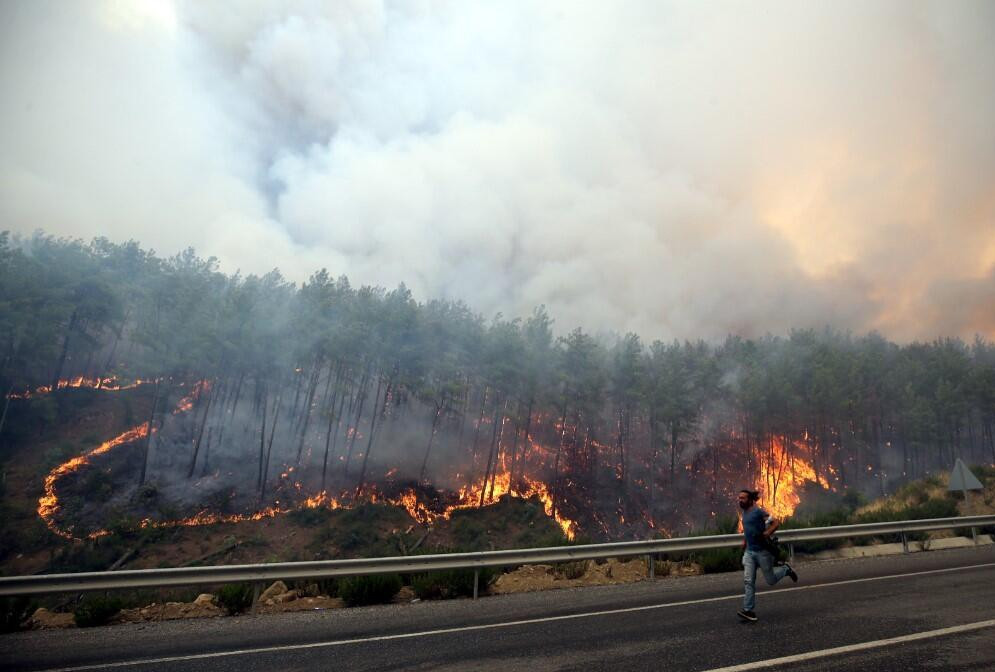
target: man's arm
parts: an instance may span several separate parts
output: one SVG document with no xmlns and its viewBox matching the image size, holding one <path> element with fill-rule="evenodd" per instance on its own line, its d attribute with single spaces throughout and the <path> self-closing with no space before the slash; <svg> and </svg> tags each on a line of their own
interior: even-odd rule
<svg viewBox="0 0 995 672">
<path fill-rule="evenodd" d="M 778 528 L 781 523 L 781 521 L 775 517 L 771 516 L 763 534 L 764 538 L 770 538 Z"/>
</svg>

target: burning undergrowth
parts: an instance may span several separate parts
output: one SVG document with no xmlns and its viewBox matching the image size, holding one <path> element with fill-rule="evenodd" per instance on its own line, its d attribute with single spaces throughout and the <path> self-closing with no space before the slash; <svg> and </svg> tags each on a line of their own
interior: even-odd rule
<svg viewBox="0 0 995 672">
<path fill-rule="evenodd" d="M 308 402 L 257 392 L 242 399 L 236 390 L 207 380 L 188 385 L 152 381 L 121 385 L 113 381 L 92 381 L 84 385 L 113 392 L 155 383 L 162 408 L 148 420 L 57 466 L 47 477 L 37 511 L 52 532 L 67 538 L 97 538 L 115 524 L 143 528 L 167 528 L 260 520 L 299 511 L 351 509 L 361 503 L 381 503 L 403 508 L 415 523 L 432 527 L 464 510 L 487 508 L 512 498 L 531 501 L 571 539 L 581 532 L 590 539 L 639 538 L 702 525 L 702 507 L 716 517 L 748 475 L 765 493 L 765 505 L 778 515 L 789 515 L 798 504 L 801 484 L 808 480 L 829 488 L 831 484 L 813 470 L 807 438 L 772 437 L 757 446 L 733 434 L 671 460 L 671 475 L 662 484 L 651 474 L 664 472 L 659 453 L 635 457 L 624 474 L 610 464 L 614 447 L 597 441 L 578 419 L 530 412 L 527 425 L 514 425 L 507 416 L 481 417 L 451 429 L 436 442 L 441 422 L 393 422 L 395 416 L 411 415 L 410 400 L 378 393 L 372 412 L 381 417 L 349 427 L 349 417 L 361 417 L 364 398 L 358 395 L 326 417 L 300 408 Z"/>
</svg>

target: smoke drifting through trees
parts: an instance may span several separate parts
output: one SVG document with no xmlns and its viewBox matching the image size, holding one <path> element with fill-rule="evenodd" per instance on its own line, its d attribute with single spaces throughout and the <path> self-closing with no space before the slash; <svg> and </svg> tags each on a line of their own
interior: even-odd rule
<svg viewBox="0 0 995 672">
<path fill-rule="evenodd" d="M 264 276 L 226 275 L 191 251 L 164 260 L 132 243 L 67 241 L 42 236 L 15 242 L 0 237 L 0 386 L 7 391 L 0 442 L 26 440 L 34 423 L 58 421 L 33 390 L 76 375 L 115 387 L 104 379 L 155 381 L 151 417 L 134 419 L 141 427 L 139 447 L 116 458 L 108 495 L 73 512 L 80 521 L 96 524 L 106 507 L 156 519 L 178 506 L 180 516 L 204 511 L 235 515 L 320 497 L 340 499 L 415 497 L 427 518 L 458 502 L 480 505 L 507 491 L 543 493 L 554 512 L 594 538 L 646 533 L 653 527 L 700 526 L 726 506 L 733 491 L 752 482 L 771 489 L 792 474 L 833 487 L 875 491 L 951 464 L 957 455 L 974 462 L 995 462 L 995 347 L 981 339 L 969 345 L 955 339 L 899 346 L 878 336 L 807 330 L 750 341 L 730 335 L 722 344 L 642 342 L 639 337 L 596 338 L 578 329 L 556 338 L 550 316 L 540 306 L 525 320 L 485 319 L 459 302 L 415 302 L 406 288 L 355 287 L 320 270 L 299 288 L 274 271 Z M 99 486 L 80 471 L 77 489 Z"/>
</svg>

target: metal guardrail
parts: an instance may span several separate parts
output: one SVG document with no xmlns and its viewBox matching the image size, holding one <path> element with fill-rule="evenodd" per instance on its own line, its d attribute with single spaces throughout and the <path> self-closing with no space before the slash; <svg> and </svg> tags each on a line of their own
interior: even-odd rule
<svg viewBox="0 0 995 672">
<path fill-rule="evenodd" d="M 248 582 L 257 584 L 277 580 L 310 579 L 396 573 L 415 573 L 459 569 L 475 569 L 478 577 L 480 568 L 625 557 L 741 547 L 742 534 L 720 535 L 529 549 L 360 559 L 157 569 L 0 577 L 0 596 L 30 595 L 122 589 L 157 588 Z M 995 525 L 995 515 L 987 515 L 795 529 L 779 531 L 777 535 L 781 542 L 789 545 L 799 542 L 901 533 L 904 542 L 908 533 L 942 529 L 971 528 L 976 539 L 976 528 Z"/>
</svg>

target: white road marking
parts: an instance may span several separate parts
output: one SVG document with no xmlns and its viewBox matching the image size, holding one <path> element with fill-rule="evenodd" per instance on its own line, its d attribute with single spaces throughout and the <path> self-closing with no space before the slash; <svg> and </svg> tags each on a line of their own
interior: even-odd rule
<svg viewBox="0 0 995 672">
<path fill-rule="evenodd" d="M 991 627 L 995 627 L 995 619 L 978 622 L 873 641 L 837 647 L 805 653 L 711 669 L 703 672 L 745 672 L 758 669 L 774 667 L 787 664 L 808 661 L 820 658 L 867 650 L 960 633 Z"/>
<path fill-rule="evenodd" d="M 629 613 L 715 602 L 742 599 L 742 594 L 724 596 L 658 604 L 504 622 L 430 630 L 425 631 L 302 644 L 272 646 L 188 655 L 162 657 L 49 669 L 41 672 L 77 672 L 217 658 L 233 656 L 301 650 L 415 638 L 455 633 L 511 627 L 584 618 Z M 846 580 L 786 588 L 764 593 L 769 596 L 807 590 L 875 581 L 937 574 L 991 567 L 995 567 L 995 562 L 966 566 Z M 725 671 L 749 668 L 745 667 L 720 668 Z M 754 666 L 761 663 L 749 663 Z"/>
</svg>

